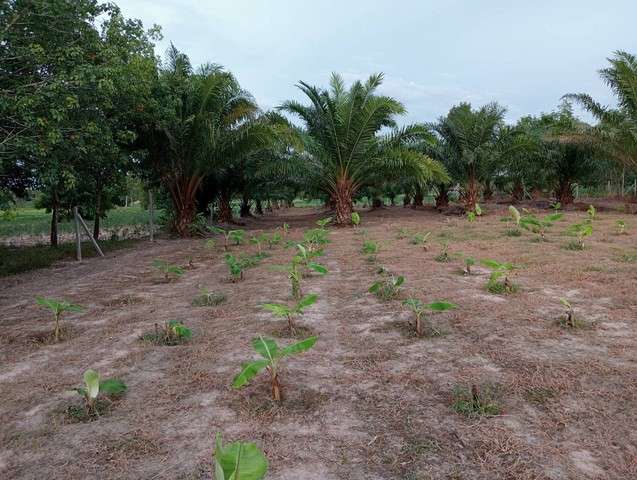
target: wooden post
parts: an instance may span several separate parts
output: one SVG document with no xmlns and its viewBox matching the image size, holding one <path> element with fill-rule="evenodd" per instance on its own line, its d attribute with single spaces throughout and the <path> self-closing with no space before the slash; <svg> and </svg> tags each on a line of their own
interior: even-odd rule
<svg viewBox="0 0 637 480">
<path fill-rule="evenodd" d="M 154 213 L 153 196 L 152 191 L 149 190 L 149 215 L 150 237 L 150 241 L 153 242 L 154 240 Z"/>
<path fill-rule="evenodd" d="M 82 261 L 81 243 L 80 228 L 79 218 L 78 207 L 73 207 L 75 225 L 76 243 L 76 257 L 77 261 Z"/>
<path fill-rule="evenodd" d="M 87 236 L 88 236 L 96 250 L 100 256 L 104 257 L 104 254 L 94 238 L 84 220 L 76 209 L 76 218 L 79 219 L 80 223 L 84 230 Z"/>
</svg>

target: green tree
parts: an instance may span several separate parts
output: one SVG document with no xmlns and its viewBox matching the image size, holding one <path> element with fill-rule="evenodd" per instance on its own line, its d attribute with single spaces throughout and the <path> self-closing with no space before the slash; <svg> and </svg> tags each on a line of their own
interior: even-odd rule
<svg viewBox="0 0 637 480">
<path fill-rule="evenodd" d="M 587 131 L 585 141 L 592 141 L 608 157 L 626 167 L 633 169 L 637 168 L 637 58 L 632 54 L 622 51 L 617 51 L 613 57 L 608 59 L 610 66 L 599 71 L 600 76 L 617 97 L 619 107 L 613 108 L 604 106 L 597 102 L 589 95 L 583 93 L 579 94 L 567 94 L 565 98 L 576 101 L 587 110 L 598 120 L 598 124 Z"/>
<path fill-rule="evenodd" d="M 310 99 L 310 106 L 294 101 L 287 101 L 279 108 L 299 117 L 305 125 L 305 149 L 308 154 L 304 167 L 308 171 L 312 184 L 328 195 L 335 208 L 335 224 L 351 224 L 352 201 L 358 191 L 364 186 L 375 183 L 379 176 L 400 171 L 408 174 L 418 181 L 426 182 L 435 177 L 445 177 L 444 169 L 436 162 L 413 148 L 413 144 L 427 132 L 425 127 L 413 125 L 397 128 L 396 117 L 405 113 L 405 107 L 397 100 L 375 93 L 383 80 L 382 74 L 371 75 L 365 83 L 356 80 L 348 90 L 339 75 L 333 73 L 328 91 L 300 81 L 298 88 Z M 392 129 L 389 133 L 381 134 L 382 129 Z"/>
<path fill-rule="evenodd" d="M 462 186 L 462 195 L 467 211 L 474 211 L 479 198 L 481 180 L 489 180 L 494 156 L 498 155 L 498 137 L 504 125 L 505 109 L 496 103 L 491 103 L 474 110 L 469 103 L 462 103 L 451 108 L 447 116 L 441 118 L 431 126 L 440 139 L 435 158 L 445 158 L 444 162 L 454 180 L 460 182 Z"/>
</svg>

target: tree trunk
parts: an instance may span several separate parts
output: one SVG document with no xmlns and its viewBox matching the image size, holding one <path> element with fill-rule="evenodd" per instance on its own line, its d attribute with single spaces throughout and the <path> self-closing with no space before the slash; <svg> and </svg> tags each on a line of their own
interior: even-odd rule
<svg viewBox="0 0 637 480">
<path fill-rule="evenodd" d="M 259 199 L 258 198 L 255 202 L 255 210 L 258 215 L 262 215 L 264 214 L 261 200 Z"/>
<path fill-rule="evenodd" d="M 50 238 L 50 242 L 51 246 L 58 247 L 58 210 L 57 203 L 53 203 L 51 211 L 51 219 Z"/>
<path fill-rule="evenodd" d="M 561 180 L 559 183 L 555 192 L 556 198 L 563 206 L 567 205 L 572 203 L 574 199 L 573 192 L 572 183 L 568 180 Z"/>
<path fill-rule="evenodd" d="M 218 198 L 218 221 L 221 223 L 232 223 L 233 220 L 232 215 L 232 210 L 229 196 L 227 192 L 221 192 Z"/>
<path fill-rule="evenodd" d="M 243 195 L 241 204 L 240 209 L 240 217 L 244 218 L 252 216 L 251 213 L 251 208 L 250 201 L 247 195 Z"/>
<path fill-rule="evenodd" d="M 483 196 L 485 201 L 490 201 L 492 198 L 494 193 L 492 187 L 491 182 L 486 182 L 485 186 L 484 187 Z"/>
<path fill-rule="evenodd" d="M 448 190 L 446 185 L 440 185 L 438 188 L 438 193 L 435 200 L 436 208 L 439 209 L 446 208 L 449 204 Z"/>
<path fill-rule="evenodd" d="M 416 187 L 416 188 L 412 206 L 415 208 L 421 206 L 423 206 L 423 202 L 424 198 L 423 193 L 421 187 Z"/>
<path fill-rule="evenodd" d="M 521 181 L 517 179 L 514 183 L 512 191 L 512 195 L 514 202 L 518 202 L 522 200 L 524 195 L 524 187 Z"/>
<path fill-rule="evenodd" d="M 101 213 L 102 195 L 101 188 L 96 188 L 96 195 L 95 214 L 93 230 L 93 236 L 95 240 L 99 240 L 100 230 L 100 221 Z"/>
<path fill-rule="evenodd" d="M 477 203 L 478 199 L 479 191 L 478 184 L 474 176 L 471 176 L 467 184 L 464 194 L 465 208 L 467 212 L 471 212 L 475 211 L 475 207 Z"/>
<path fill-rule="evenodd" d="M 351 215 L 353 210 L 352 199 L 353 194 L 351 181 L 345 177 L 337 180 L 335 189 L 332 195 L 336 212 L 335 224 L 340 225 L 351 225 Z"/>
<path fill-rule="evenodd" d="M 196 194 L 203 177 L 195 176 L 193 177 L 178 177 L 173 179 L 168 185 L 175 212 L 175 216 L 172 227 L 177 234 L 181 237 L 189 237 L 191 233 L 190 227 L 197 213 L 196 206 Z"/>
</svg>

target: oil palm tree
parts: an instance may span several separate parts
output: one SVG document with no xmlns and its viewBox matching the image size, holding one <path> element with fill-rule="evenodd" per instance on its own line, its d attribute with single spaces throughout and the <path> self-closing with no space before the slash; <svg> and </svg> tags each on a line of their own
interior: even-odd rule
<svg viewBox="0 0 637 480">
<path fill-rule="evenodd" d="M 608 59 L 610 67 L 600 70 L 600 76 L 616 95 L 618 100 L 618 108 L 610 108 L 602 105 L 586 94 L 569 94 L 564 97 L 576 101 L 593 115 L 600 123 L 588 130 L 586 140 L 591 140 L 608 156 L 626 167 L 637 168 L 637 57 L 627 52 L 617 51 L 613 57 Z"/>
<path fill-rule="evenodd" d="M 299 117 L 305 125 L 305 150 L 307 154 L 305 167 L 311 174 L 313 184 L 328 195 L 335 209 L 335 223 L 341 225 L 351 223 L 352 201 L 357 192 L 383 175 L 401 172 L 423 182 L 438 176 L 442 177 L 446 175 L 443 168 L 435 161 L 413 148 L 414 144 L 427 132 L 425 127 L 414 125 L 397 127 L 396 117 L 405 113 L 404 105 L 392 98 L 375 93 L 383 80 L 383 74 L 371 75 L 365 82 L 357 81 L 347 90 L 341 76 L 333 73 L 329 89 L 323 89 L 300 82 L 297 87 L 311 100 L 309 106 L 296 101 L 287 101 L 279 108 Z"/>
<path fill-rule="evenodd" d="M 446 117 L 442 117 L 430 126 L 439 137 L 438 154 L 433 158 L 445 158 L 445 163 L 453 178 L 462 184 L 462 195 L 467 211 L 474 211 L 480 192 L 480 182 L 491 162 L 493 155 L 497 154 L 498 135 L 504 124 L 504 117 L 505 109 L 494 102 L 474 110 L 469 103 L 462 103 L 451 108 Z"/>
<path fill-rule="evenodd" d="M 167 56 L 167 66 L 160 74 L 159 103 L 164 105 L 157 121 L 144 137 L 144 146 L 148 152 L 147 160 L 170 195 L 174 216 L 171 227 L 181 236 L 189 236 L 190 226 L 197 212 L 197 193 L 206 177 L 229 162 L 233 162 L 269 145 L 275 133 L 262 118 L 255 100 L 249 93 L 242 89 L 233 75 L 218 65 L 212 64 L 203 65 L 197 72 L 193 72 L 187 57 L 171 46 Z M 221 209 L 229 210 L 229 203 L 220 205 Z"/>
</svg>

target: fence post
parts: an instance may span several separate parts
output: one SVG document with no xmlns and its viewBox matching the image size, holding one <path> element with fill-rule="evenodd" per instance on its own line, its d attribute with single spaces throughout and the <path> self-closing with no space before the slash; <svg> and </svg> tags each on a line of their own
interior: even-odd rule
<svg viewBox="0 0 637 480">
<path fill-rule="evenodd" d="M 74 219 L 75 224 L 76 244 L 76 257 L 77 261 L 82 261 L 81 242 L 80 230 L 78 207 L 73 207 Z"/>
<path fill-rule="evenodd" d="M 150 241 L 153 242 L 154 240 L 154 213 L 153 196 L 152 191 L 149 190 L 149 215 L 150 237 Z"/>
<path fill-rule="evenodd" d="M 76 212 L 76 218 L 79 219 L 80 223 L 84 230 L 87 236 L 88 236 L 96 250 L 101 257 L 104 257 L 104 254 L 99 246 L 97 242 L 91 233 L 79 212 Z"/>
</svg>

